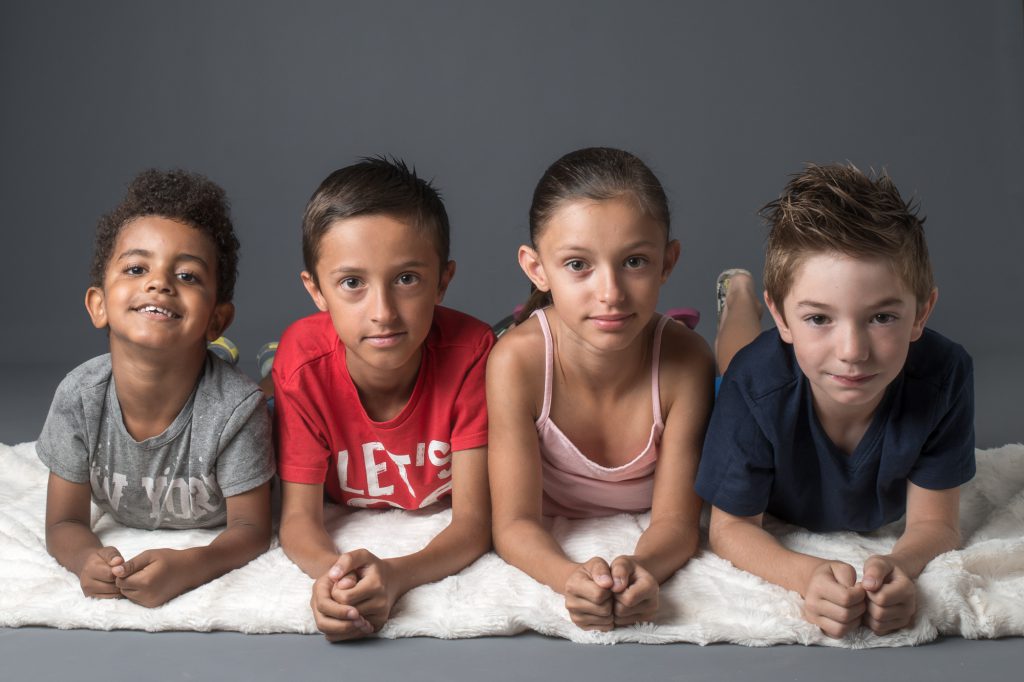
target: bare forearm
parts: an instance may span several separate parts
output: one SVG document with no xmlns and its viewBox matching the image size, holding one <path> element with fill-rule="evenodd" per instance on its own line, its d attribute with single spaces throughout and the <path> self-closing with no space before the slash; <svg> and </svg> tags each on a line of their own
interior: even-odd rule
<svg viewBox="0 0 1024 682">
<path fill-rule="evenodd" d="M 827 560 L 821 558 L 791 551 L 780 544 L 776 538 L 762 528 L 749 523 L 736 522 L 717 527 L 713 524 L 710 536 L 711 549 L 737 567 L 790 590 L 803 594 L 814 570 Z"/>
<path fill-rule="evenodd" d="M 470 521 L 452 521 L 452 523 L 436 536 L 421 550 L 412 554 L 384 560 L 392 567 L 398 590 L 396 596 L 400 596 L 415 587 L 445 578 L 458 572 L 473 562 L 490 548 L 490 530 L 487 524 Z"/>
<path fill-rule="evenodd" d="M 238 523 L 225 528 L 209 545 L 182 550 L 182 558 L 187 568 L 187 589 L 194 589 L 250 562 L 268 549 L 270 544 L 270 529 L 246 523 Z"/>
<path fill-rule="evenodd" d="M 698 548 L 698 529 L 696 524 L 688 524 L 681 520 L 665 520 L 651 523 L 638 540 L 634 553 L 636 559 L 660 584 L 669 578 L 691 558 Z"/>
<path fill-rule="evenodd" d="M 56 559 L 58 563 L 79 576 L 86 559 L 91 554 L 104 545 L 88 526 L 76 521 L 62 521 L 46 528 L 46 544 L 48 552 Z"/>
<path fill-rule="evenodd" d="M 579 564 L 568 559 L 562 549 L 546 529 L 538 522 L 524 519 L 508 523 L 499 528 L 495 528 L 494 540 L 496 552 L 509 563 L 559 593 L 564 592 L 566 581 Z"/>
<path fill-rule="evenodd" d="M 916 579 L 931 560 L 940 554 L 958 548 L 960 544 L 960 534 L 958 529 L 942 522 L 920 522 L 908 526 L 893 548 L 891 556 L 911 579 Z"/>
<path fill-rule="evenodd" d="M 315 579 L 325 574 L 337 560 L 339 554 L 333 540 L 321 525 L 294 519 L 282 519 L 280 530 L 280 540 L 283 551 L 304 573 Z"/>
</svg>

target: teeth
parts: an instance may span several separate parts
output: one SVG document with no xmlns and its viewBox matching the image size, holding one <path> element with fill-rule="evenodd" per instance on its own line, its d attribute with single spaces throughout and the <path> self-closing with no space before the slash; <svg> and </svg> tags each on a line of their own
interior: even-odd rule
<svg viewBox="0 0 1024 682">
<path fill-rule="evenodd" d="M 154 305 L 147 305 L 138 309 L 142 312 L 161 314 L 162 315 L 173 318 L 178 316 L 173 312 Z"/>
</svg>

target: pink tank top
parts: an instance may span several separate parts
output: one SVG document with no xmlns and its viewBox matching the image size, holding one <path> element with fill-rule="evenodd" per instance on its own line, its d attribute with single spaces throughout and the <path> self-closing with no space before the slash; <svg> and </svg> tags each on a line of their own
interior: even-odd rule
<svg viewBox="0 0 1024 682">
<path fill-rule="evenodd" d="M 545 384 L 542 410 L 536 422 L 542 464 L 543 496 L 543 511 L 544 515 L 580 518 L 610 515 L 623 512 L 643 513 L 651 508 L 656 461 L 664 425 L 661 414 L 659 387 L 660 348 L 663 329 L 670 318 L 664 316 L 658 321 L 653 340 L 651 379 L 653 422 L 646 448 L 630 461 L 619 467 L 610 468 L 599 465 L 583 454 L 549 417 L 552 396 L 553 376 L 553 346 L 550 328 L 544 310 L 537 310 L 532 314 L 538 317 L 545 339 Z"/>
</svg>

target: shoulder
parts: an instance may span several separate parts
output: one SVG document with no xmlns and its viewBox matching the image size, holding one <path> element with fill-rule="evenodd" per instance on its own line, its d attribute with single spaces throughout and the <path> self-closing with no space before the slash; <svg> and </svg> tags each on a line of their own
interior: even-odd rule
<svg viewBox="0 0 1024 682">
<path fill-rule="evenodd" d="M 109 353 L 91 359 L 83 363 L 68 373 L 60 383 L 57 389 L 55 398 L 62 396 L 69 397 L 89 393 L 94 389 L 101 387 L 105 389 L 110 380 L 112 373 L 111 359 Z"/>
<path fill-rule="evenodd" d="M 488 371 L 512 372 L 519 376 L 533 368 L 543 368 L 543 360 L 545 352 L 545 340 L 540 324 L 536 318 L 531 317 L 507 331 L 496 343 L 491 353 L 488 364 Z"/>
<path fill-rule="evenodd" d="M 255 382 L 237 368 L 211 353 L 208 352 L 203 374 L 200 379 L 198 391 L 207 400 L 215 405 L 234 406 L 244 401 L 255 393 L 259 393 L 259 389 Z"/>
<path fill-rule="evenodd" d="M 441 306 L 436 306 L 431 330 L 426 341 L 427 344 L 436 348 L 455 347 L 477 348 L 482 345 L 493 346 L 494 336 L 490 326 L 475 317 L 459 311 Z"/>
<path fill-rule="evenodd" d="M 700 335 L 683 324 L 674 320 L 670 320 L 665 324 L 662 334 L 660 350 L 660 375 L 667 378 L 676 377 L 693 376 L 705 379 L 714 373 L 714 361 L 713 354 L 708 344 Z"/>
<path fill-rule="evenodd" d="M 723 384 L 727 382 L 733 384 L 749 397 L 756 400 L 795 385 L 800 373 L 791 345 L 784 342 L 776 329 L 771 329 L 763 332 L 753 341 L 735 355 L 723 379 Z"/>
<path fill-rule="evenodd" d="M 905 375 L 909 380 L 928 385 L 939 390 L 956 390 L 973 377 L 973 362 L 970 356 L 962 346 L 933 330 L 926 328 L 918 340 L 910 344 L 904 371 Z"/>
<path fill-rule="evenodd" d="M 325 312 L 319 312 L 292 323 L 282 334 L 277 352 L 274 358 L 274 368 L 275 378 L 287 381 L 297 372 L 307 365 L 335 352 L 341 343 L 329 314 Z"/>
</svg>

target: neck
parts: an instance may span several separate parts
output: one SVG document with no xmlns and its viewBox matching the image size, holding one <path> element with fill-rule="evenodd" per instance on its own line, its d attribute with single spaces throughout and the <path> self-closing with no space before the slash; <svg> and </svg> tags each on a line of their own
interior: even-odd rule
<svg viewBox="0 0 1024 682">
<path fill-rule="evenodd" d="M 132 349 L 119 347 L 116 342 L 111 342 L 112 372 L 125 426 L 131 436 L 137 440 L 143 440 L 163 432 L 174 420 L 191 394 L 200 375 L 206 358 L 206 345 L 176 353 L 169 350 Z"/>
<path fill-rule="evenodd" d="M 417 381 L 423 352 L 422 347 L 404 365 L 396 369 L 380 370 L 361 363 L 350 353 L 346 350 L 346 363 L 349 374 L 355 386 L 364 409 L 370 418 L 375 421 L 387 421 L 395 417 L 408 402 L 412 395 Z"/>
<path fill-rule="evenodd" d="M 567 380 L 584 387 L 591 392 L 616 391 L 632 384 L 642 375 L 649 358 L 651 339 L 656 323 L 655 316 L 625 348 L 614 350 L 595 349 L 565 326 L 556 315 L 551 325 L 558 369 Z"/>
</svg>

